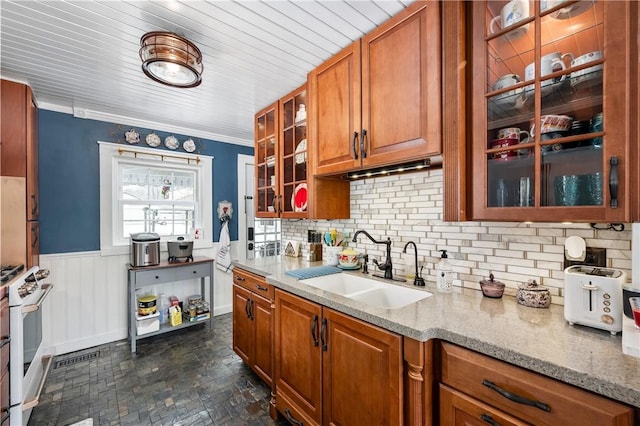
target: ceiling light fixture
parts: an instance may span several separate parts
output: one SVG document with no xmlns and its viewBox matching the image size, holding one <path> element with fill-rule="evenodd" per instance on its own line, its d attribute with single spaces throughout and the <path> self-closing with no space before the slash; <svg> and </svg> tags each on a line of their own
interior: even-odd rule
<svg viewBox="0 0 640 426">
<path fill-rule="evenodd" d="M 201 75 L 203 71 L 202 55 L 199 49 L 190 41 L 183 37 L 173 33 L 167 32 L 154 31 L 145 34 L 141 37 L 139 54 L 142 61 L 142 70 L 150 79 L 172 87 L 187 88 L 198 86 L 202 82 Z"/>
</svg>

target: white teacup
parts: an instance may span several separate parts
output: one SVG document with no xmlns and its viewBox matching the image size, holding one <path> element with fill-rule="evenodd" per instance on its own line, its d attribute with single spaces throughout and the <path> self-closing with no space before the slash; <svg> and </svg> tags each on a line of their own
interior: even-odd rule
<svg viewBox="0 0 640 426">
<path fill-rule="evenodd" d="M 568 57 L 573 61 L 573 54 L 567 53 L 562 54 L 558 52 L 555 52 L 541 57 L 541 78 L 547 75 L 567 68 L 564 59 Z M 535 76 L 535 62 L 527 65 L 525 69 L 525 80 L 532 80 Z M 540 83 L 543 88 L 548 85 L 562 81 L 567 77 L 564 74 L 557 78 L 544 80 Z M 528 85 L 525 90 L 532 90 L 534 86 L 532 85 Z"/>
<path fill-rule="evenodd" d="M 529 0 L 510 0 L 502 9 L 500 15 L 495 17 L 490 21 L 489 28 L 490 33 L 493 34 L 497 32 L 494 25 L 499 24 L 500 30 L 515 24 L 529 16 Z M 518 30 L 524 31 L 528 30 L 524 27 Z"/>
<path fill-rule="evenodd" d="M 495 91 L 507 88 L 512 86 L 522 81 L 519 76 L 515 74 L 507 74 L 500 77 L 492 86 Z"/>
<path fill-rule="evenodd" d="M 594 66 L 579 70 L 571 73 L 571 84 L 574 85 L 591 78 L 597 78 L 601 76 L 601 73 L 595 74 L 599 71 L 603 70 L 603 64 L 599 64 Z M 571 61 L 571 66 L 573 67 L 582 65 L 590 62 L 597 61 L 602 59 L 602 51 L 595 51 L 579 56 Z"/>
</svg>

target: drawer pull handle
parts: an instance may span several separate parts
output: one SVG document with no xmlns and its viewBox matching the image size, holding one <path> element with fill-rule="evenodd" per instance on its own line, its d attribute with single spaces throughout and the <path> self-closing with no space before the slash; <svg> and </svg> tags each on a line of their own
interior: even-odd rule
<svg viewBox="0 0 640 426">
<path fill-rule="evenodd" d="M 290 423 L 295 425 L 298 426 L 303 426 L 303 423 L 300 421 L 294 418 L 288 408 L 287 407 L 284 411 L 284 413 L 287 419 Z"/>
<path fill-rule="evenodd" d="M 246 301 L 245 308 L 245 312 L 248 318 L 251 319 L 250 308 L 250 299 L 247 299 Z"/>
<path fill-rule="evenodd" d="M 256 288 L 259 290 L 264 291 L 268 291 L 268 288 L 260 285 L 258 284 L 256 284 Z"/>
<path fill-rule="evenodd" d="M 360 142 L 361 146 L 361 155 L 363 159 L 367 157 L 366 148 L 365 149 L 366 143 L 367 130 L 366 129 L 362 129 L 361 140 Z"/>
<path fill-rule="evenodd" d="M 482 382 L 483 385 L 497 392 L 504 397 L 512 401 L 520 404 L 532 406 L 544 411 L 548 412 L 552 411 L 551 410 L 550 406 L 542 402 L 528 399 L 505 390 L 501 388 L 492 382 L 485 379 Z"/>
<path fill-rule="evenodd" d="M 5 346 L 11 342 L 11 337 L 9 336 L 3 336 L 1 341 L 0 342 L 0 348 L 4 347 Z"/>
<path fill-rule="evenodd" d="M 614 156 L 610 158 L 610 176 L 609 180 L 610 198 L 610 208 L 618 208 L 618 191 L 619 187 L 618 164 L 618 157 Z"/>
<path fill-rule="evenodd" d="M 327 351 L 327 342 L 328 338 L 327 333 L 327 320 L 328 319 L 324 318 L 322 319 L 320 335 L 322 346 L 322 351 Z"/>
<path fill-rule="evenodd" d="M 354 132 L 352 146 L 354 159 L 358 160 L 358 154 L 356 146 L 357 142 L 358 134 L 357 132 Z"/>
<path fill-rule="evenodd" d="M 500 426 L 500 424 L 494 420 L 491 416 L 485 413 L 483 413 L 480 417 L 480 419 L 486 423 L 487 423 L 492 426 Z"/>
<path fill-rule="evenodd" d="M 317 347 L 319 344 L 317 333 L 317 329 L 318 317 L 317 315 L 314 315 L 311 327 L 311 332 L 312 338 L 314 342 L 314 347 Z"/>
<path fill-rule="evenodd" d="M 239 276 L 237 276 L 235 277 L 236 281 L 244 282 L 245 280 L 246 279 Z"/>
</svg>

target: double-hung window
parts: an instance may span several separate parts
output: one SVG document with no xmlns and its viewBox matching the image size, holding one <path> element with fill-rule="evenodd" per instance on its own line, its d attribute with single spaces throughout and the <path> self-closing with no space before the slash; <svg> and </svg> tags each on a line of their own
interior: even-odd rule
<svg viewBox="0 0 640 426">
<path fill-rule="evenodd" d="M 194 240 L 194 248 L 210 247 L 212 239 L 212 211 L 211 204 L 212 170 L 211 157 L 133 147 L 100 142 L 101 210 L 101 251 L 106 254 L 126 252 L 130 243 L 130 234 L 141 232 L 153 232 L 159 234 L 164 241 L 182 236 L 192 239 L 197 232 L 199 240 Z"/>
</svg>

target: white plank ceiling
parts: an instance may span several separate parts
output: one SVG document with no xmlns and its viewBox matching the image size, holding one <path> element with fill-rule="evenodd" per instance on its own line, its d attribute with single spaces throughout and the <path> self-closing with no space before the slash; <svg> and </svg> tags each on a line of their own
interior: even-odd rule
<svg viewBox="0 0 640 426">
<path fill-rule="evenodd" d="M 122 1 L 0 0 L 0 73 L 3 78 L 30 84 L 40 108 L 72 113 L 79 117 L 93 118 L 239 144 L 253 145 L 253 113 L 304 83 L 310 70 L 410 4 L 414 0 L 381 0 L 213 1 Z M 143 74 L 138 53 L 140 37 L 148 31 L 173 31 L 193 41 L 203 53 L 203 83 L 196 88 L 184 89 L 171 88 L 152 81 Z"/>
</svg>

